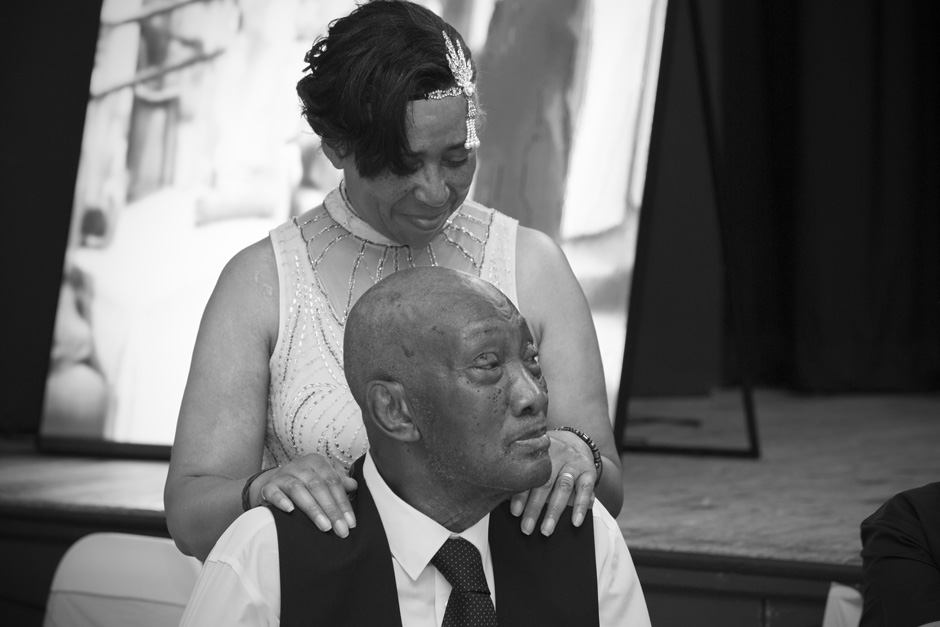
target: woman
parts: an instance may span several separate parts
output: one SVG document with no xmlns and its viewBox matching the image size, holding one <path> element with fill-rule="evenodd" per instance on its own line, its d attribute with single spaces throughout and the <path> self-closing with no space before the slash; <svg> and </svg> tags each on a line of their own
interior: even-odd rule
<svg viewBox="0 0 940 627">
<path fill-rule="evenodd" d="M 575 524 L 580 524 L 595 492 L 614 516 L 622 506 L 621 469 L 610 426 L 597 339 L 585 298 L 560 248 L 546 235 L 518 226 L 513 219 L 466 200 L 476 165 L 477 104 L 471 55 L 459 33 L 433 13 L 412 3 L 381 0 L 361 6 L 335 23 L 307 54 L 308 72 L 298 85 L 306 120 L 321 138 L 324 154 L 344 175 L 344 182 L 317 207 L 288 222 L 236 255 L 223 271 L 202 319 L 181 409 L 165 493 L 168 528 L 181 550 L 203 560 L 226 527 L 244 510 L 265 501 L 285 511 L 300 508 L 321 528 L 345 537 L 355 524 L 346 493 L 356 488 L 345 469 L 368 448 L 361 417 L 342 374 L 342 336 L 347 312 L 360 294 L 385 275 L 412 265 L 441 265 L 475 274 L 495 284 L 515 302 L 531 324 L 552 398 L 549 414 L 551 433 L 552 480 L 544 487 L 512 499 L 524 533 L 532 533 L 541 510 L 547 505 L 540 531 L 548 536 L 573 494 Z M 480 355 L 480 367 L 499 368 L 495 355 Z"/>
</svg>

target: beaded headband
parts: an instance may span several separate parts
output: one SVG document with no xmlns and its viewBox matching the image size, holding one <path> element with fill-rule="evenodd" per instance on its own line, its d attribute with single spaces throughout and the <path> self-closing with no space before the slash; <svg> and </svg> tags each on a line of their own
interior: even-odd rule
<svg viewBox="0 0 940 627">
<path fill-rule="evenodd" d="M 473 71 L 471 63 L 466 58 L 461 47 L 454 44 L 445 31 L 441 31 L 447 48 L 447 59 L 450 70 L 456 82 L 455 86 L 445 90 L 436 90 L 425 95 L 426 99 L 433 99 L 437 100 L 462 95 L 467 99 L 467 116 L 466 120 L 467 132 L 467 138 L 464 145 L 467 150 L 480 146 L 480 141 L 477 136 L 475 120 L 477 115 L 477 110 L 474 100 L 475 86 L 472 80 Z"/>
</svg>

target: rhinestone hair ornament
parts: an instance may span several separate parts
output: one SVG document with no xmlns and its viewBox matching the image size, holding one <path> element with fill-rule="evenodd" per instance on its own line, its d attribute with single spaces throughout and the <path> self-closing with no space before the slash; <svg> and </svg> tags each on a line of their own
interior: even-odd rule
<svg viewBox="0 0 940 627">
<path fill-rule="evenodd" d="M 455 86 L 445 90 L 436 90 L 426 94 L 426 99 L 432 99 L 436 100 L 463 95 L 467 102 L 467 116 L 466 120 L 467 136 L 464 147 L 468 149 L 476 148 L 481 144 L 476 132 L 475 120 L 477 115 L 477 110 L 474 100 L 475 86 L 472 81 L 473 72 L 471 63 L 467 61 L 461 46 L 455 46 L 445 31 L 442 31 L 447 50 L 447 59 L 450 70 L 456 82 Z"/>
</svg>

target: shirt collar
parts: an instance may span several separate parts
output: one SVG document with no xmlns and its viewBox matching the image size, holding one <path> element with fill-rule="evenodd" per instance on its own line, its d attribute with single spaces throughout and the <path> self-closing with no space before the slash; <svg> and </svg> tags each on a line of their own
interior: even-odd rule
<svg viewBox="0 0 940 627">
<path fill-rule="evenodd" d="M 381 518 L 392 554 L 412 580 L 416 580 L 446 540 L 451 537 L 459 535 L 473 544 L 485 559 L 488 554 L 488 533 L 489 513 L 469 528 L 458 534 L 454 534 L 440 524 L 414 508 L 393 492 L 376 468 L 371 454 L 367 454 L 363 469 L 363 475 Z"/>
</svg>

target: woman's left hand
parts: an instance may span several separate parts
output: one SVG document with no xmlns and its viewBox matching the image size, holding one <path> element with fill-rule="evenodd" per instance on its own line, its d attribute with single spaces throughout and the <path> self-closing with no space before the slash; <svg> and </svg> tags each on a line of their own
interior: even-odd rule
<svg viewBox="0 0 940 627">
<path fill-rule="evenodd" d="M 541 510 L 545 506 L 546 512 L 540 528 L 542 535 L 549 536 L 553 532 L 559 518 L 568 504 L 573 503 L 572 524 L 580 526 L 594 500 L 594 487 L 597 476 L 590 448 L 577 435 L 564 431 L 549 431 L 551 443 L 549 452 L 552 463 L 552 474 L 546 485 L 512 496 L 510 509 L 515 516 L 522 516 L 521 529 L 527 535 L 532 533 Z"/>
</svg>

